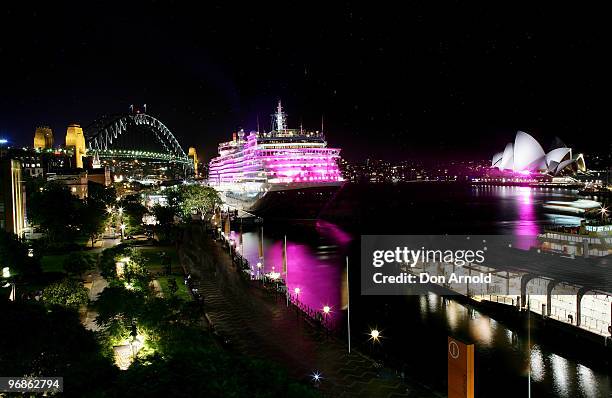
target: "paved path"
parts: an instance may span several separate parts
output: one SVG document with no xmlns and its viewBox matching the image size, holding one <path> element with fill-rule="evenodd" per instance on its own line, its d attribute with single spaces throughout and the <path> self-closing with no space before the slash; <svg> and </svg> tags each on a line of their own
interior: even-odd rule
<svg viewBox="0 0 612 398">
<path fill-rule="evenodd" d="M 185 238 L 181 252 L 183 262 L 197 278 L 197 287 L 204 297 L 206 311 L 217 331 L 231 339 L 233 348 L 247 355 L 266 358 L 284 365 L 295 378 L 307 380 L 314 371 L 320 372 L 323 378 L 320 388 L 326 396 L 339 397 L 433 397 L 438 395 L 420 386 L 407 386 L 393 373 L 387 377 L 381 377 L 372 360 L 356 352 L 349 355 L 345 344 L 333 338 L 328 338 L 322 330 L 313 326 L 292 309 L 286 307 L 284 298 L 275 298 L 242 280 L 233 266 L 226 251 L 195 228 Z"/>
<path fill-rule="evenodd" d="M 99 295 L 108 285 L 107 281 L 101 276 L 99 270 L 96 269 L 90 273 L 90 277 L 92 285 L 88 292 L 90 302 L 96 301 Z M 98 325 L 95 323 L 95 319 L 98 314 L 96 310 L 91 306 L 88 306 L 86 313 L 82 316 L 81 321 L 84 327 L 90 330 L 96 331 L 100 329 Z M 120 243 L 120 239 L 104 238 L 101 241 L 101 246 L 87 251 L 87 253 L 94 253 L 98 254 L 107 248 L 112 247 Z"/>
</svg>

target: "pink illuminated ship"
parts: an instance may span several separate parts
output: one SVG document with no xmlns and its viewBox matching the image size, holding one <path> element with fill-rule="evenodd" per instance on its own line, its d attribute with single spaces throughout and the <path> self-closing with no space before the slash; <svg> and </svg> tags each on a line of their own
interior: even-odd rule
<svg viewBox="0 0 612 398">
<path fill-rule="evenodd" d="M 242 130 L 234 134 L 232 141 L 219 144 L 219 156 L 210 161 L 208 183 L 219 191 L 228 205 L 247 211 L 256 211 L 269 204 L 263 199 L 273 193 L 281 193 L 292 191 L 316 193 L 320 196 L 336 190 L 342 184 L 343 180 L 338 164 L 340 148 L 328 148 L 323 131 L 308 131 L 301 129 L 289 129 L 286 125 L 286 116 L 279 101 L 276 113 L 272 117 L 272 131 L 265 133 L 253 131 L 247 134 Z M 286 199 L 293 194 L 286 194 Z"/>
</svg>

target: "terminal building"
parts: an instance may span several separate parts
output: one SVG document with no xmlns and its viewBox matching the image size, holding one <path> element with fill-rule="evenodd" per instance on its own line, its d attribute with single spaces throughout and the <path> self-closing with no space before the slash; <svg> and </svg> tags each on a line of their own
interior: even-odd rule
<svg viewBox="0 0 612 398">
<path fill-rule="evenodd" d="M 21 170 L 21 165 L 18 160 L 10 159 L 0 159 L 0 228 L 8 232 L 13 233 L 20 237 L 23 236 L 25 225 L 25 198 Z"/>
</svg>

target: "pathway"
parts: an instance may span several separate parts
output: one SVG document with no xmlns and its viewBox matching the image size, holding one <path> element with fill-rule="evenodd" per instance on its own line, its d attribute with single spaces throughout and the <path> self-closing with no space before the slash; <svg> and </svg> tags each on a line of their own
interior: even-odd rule
<svg viewBox="0 0 612 398">
<path fill-rule="evenodd" d="M 284 299 L 271 297 L 261 290 L 243 281 L 234 267 L 226 251 L 218 244 L 194 227 L 185 239 L 182 252 L 183 261 L 197 279 L 196 286 L 204 297 L 206 312 L 218 332 L 230 338 L 233 349 L 251 356 L 263 357 L 284 365 L 295 378 L 309 381 L 313 372 L 319 372 L 323 378 L 320 387 L 327 396 L 338 397 L 431 397 L 439 396 L 422 386 L 405 384 L 394 374 L 383 378 L 372 360 L 354 351 L 348 355 L 345 343 L 336 339 L 327 337 L 324 331 L 315 327 L 292 309 L 286 307 Z"/>
</svg>

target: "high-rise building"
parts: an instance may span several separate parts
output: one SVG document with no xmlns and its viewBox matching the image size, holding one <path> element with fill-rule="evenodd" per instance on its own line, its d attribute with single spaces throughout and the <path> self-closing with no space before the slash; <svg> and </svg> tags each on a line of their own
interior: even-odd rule
<svg viewBox="0 0 612 398">
<path fill-rule="evenodd" d="M 53 133 L 51 128 L 47 126 L 41 126 L 36 128 L 34 138 L 34 149 L 51 149 L 53 146 Z"/>
<path fill-rule="evenodd" d="M 21 165 L 19 160 L 9 159 L 5 159 L 0 162 L 0 228 L 15 234 L 20 237 L 23 236 L 25 224 L 25 197 L 22 186 Z"/>
<path fill-rule="evenodd" d="M 188 151 L 188 156 L 191 161 L 192 161 L 194 169 L 194 176 L 198 178 L 198 167 L 199 163 L 197 153 L 195 148 L 194 147 L 190 147 Z"/>
<path fill-rule="evenodd" d="M 74 150 L 74 155 L 76 159 L 75 164 L 77 168 L 83 168 L 83 157 L 86 153 L 85 138 L 84 139 L 83 129 L 77 124 L 70 124 L 67 129 L 66 138 L 66 143 L 65 145 L 67 149 L 69 148 Z"/>
</svg>

